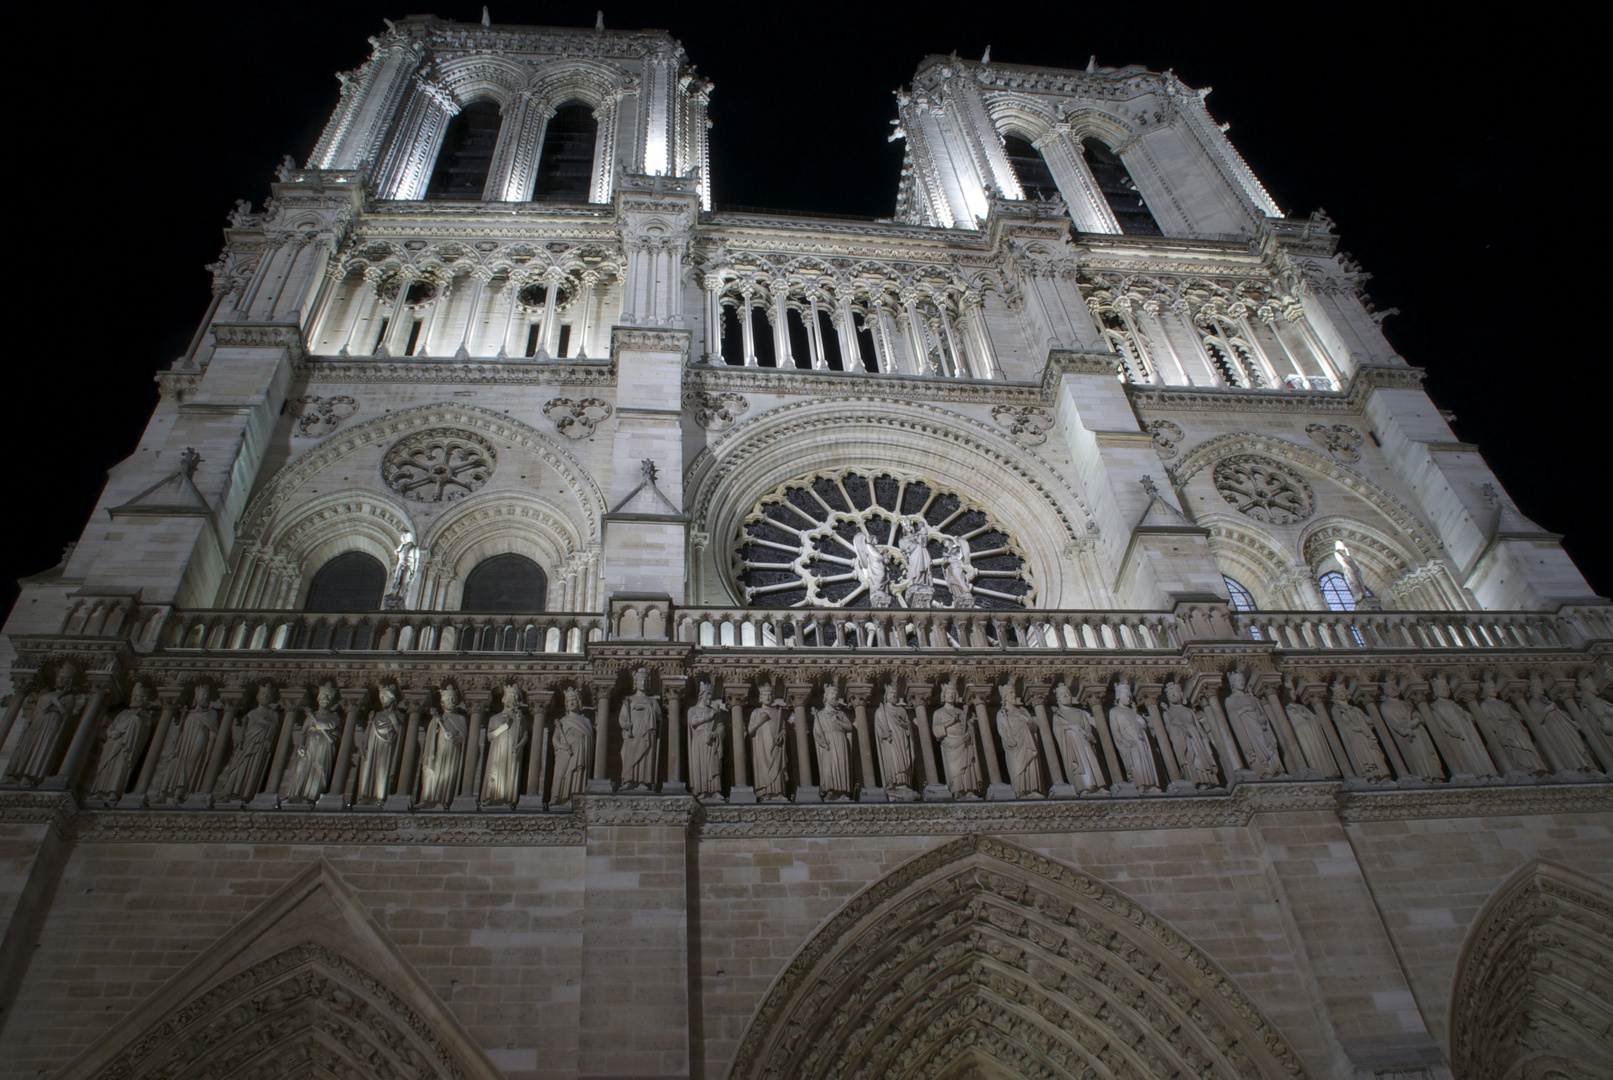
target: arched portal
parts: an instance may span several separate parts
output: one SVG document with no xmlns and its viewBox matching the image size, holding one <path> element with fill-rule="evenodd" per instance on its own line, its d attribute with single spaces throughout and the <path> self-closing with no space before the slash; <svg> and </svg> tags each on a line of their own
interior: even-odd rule
<svg viewBox="0 0 1613 1080">
<path fill-rule="evenodd" d="M 1451 1063 L 1457 1080 L 1589 1080 L 1604 1076 L 1613 1056 L 1613 989 L 1607 974 L 1613 967 L 1613 889 L 1568 869 L 1537 862 L 1524 868 L 1503 886 L 1475 923 L 1458 966 L 1451 1007 Z"/>
<path fill-rule="evenodd" d="M 905 865 L 857 897 L 811 939 L 773 986 L 741 1043 L 729 1080 L 818 1080 L 851 1075 L 888 1077 L 955 1076 L 1049 1080 L 1082 1077 L 1304 1077 L 1294 1052 L 1223 972 L 1167 926 L 1115 890 L 1049 859 L 991 837 L 972 836 L 944 845 Z"/>
</svg>

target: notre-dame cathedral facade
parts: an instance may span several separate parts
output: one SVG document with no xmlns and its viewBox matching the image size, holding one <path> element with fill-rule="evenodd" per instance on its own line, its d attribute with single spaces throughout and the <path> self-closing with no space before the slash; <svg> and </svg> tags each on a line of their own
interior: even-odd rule
<svg viewBox="0 0 1613 1080">
<path fill-rule="evenodd" d="M 1192 1077 L 1486 1080 L 1609 1076 L 1613 1015 L 1613 618 L 1548 532 L 1522 516 L 1387 342 L 1329 218 L 1285 216 L 1190 86 L 1140 67 L 1061 70 L 929 56 L 896 100 L 905 160 L 890 220 L 713 210 L 706 83 L 667 33 L 464 24 L 412 16 L 375 37 L 306 163 L 285 160 L 268 205 L 231 214 L 206 316 L 186 352 L 158 376 L 161 402 L 61 565 L 25 580 L 2 647 L 11 689 L 0 722 L 0 1054 L 14 1077 L 129 1078 L 1162 1080 Z"/>
</svg>

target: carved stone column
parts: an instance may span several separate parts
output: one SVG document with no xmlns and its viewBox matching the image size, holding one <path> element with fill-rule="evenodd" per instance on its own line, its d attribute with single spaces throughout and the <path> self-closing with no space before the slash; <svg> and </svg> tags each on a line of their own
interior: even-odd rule
<svg viewBox="0 0 1613 1080">
<path fill-rule="evenodd" d="M 867 707 L 873 688 L 869 683 L 854 683 L 847 686 L 847 694 L 852 702 L 858 747 L 860 774 L 859 802 L 884 802 L 888 799 L 875 770 L 872 740 Z M 822 639 L 822 628 L 820 623 L 820 642 Z"/>
<path fill-rule="evenodd" d="M 688 794 L 688 785 L 684 778 L 683 754 L 685 741 L 682 731 L 681 710 L 685 688 L 685 681 L 682 677 L 662 676 L 662 683 L 667 729 L 667 770 L 666 777 L 661 786 L 661 794 Z"/>
<path fill-rule="evenodd" d="M 345 688 L 340 691 L 345 715 L 342 732 L 336 753 L 330 780 L 326 790 L 316 802 L 315 809 L 323 811 L 336 811 L 346 809 L 348 804 L 346 793 L 347 777 L 351 764 L 356 730 L 369 696 L 368 687 L 355 688 Z"/>
<path fill-rule="evenodd" d="M 757 801 L 754 786 L 751 782 L 749 758 L 749 739 L 746 732 L 745 707 L 750 695 L 750 687 L 745 683 L 725 687 L 723 696 L 728 705 L 728 722 L 730 742 L 729 754 L 733 780 L 728 799 L 731 804 L 752 804 Z"/>
<path fill-rule="evenodd" d="M 475 812 L 478 808 L 478 798 L 481 782 L 481 767 L 483 756 L 483 731 L 492 697 L 491 690 L 477 690 L 465 693 L 465 698 L 469 711 L 469 724 L 467 733 L 462 774 L 458 794 L 449 806 L 450 812 Z"/>
<path fill-rule="evenodd" d="M 1049 798 L 1073 798 L 1075 794 L 1073 786 L 1069 782 L 1066 764 L 1062 759 L 1061 749 L 1054 737 L 1046 705 L 1050 690 L 1050 686 L 1031 684 L 1026 687 L 1025 698 L 1032 705 L 1048 768 L 1050 783 Z"/>
<path fill-rule="evenodd" d="M 611 701 L 615 679 L 597 679 L 593 682 L 595 702 L 595 740 L 593 770 L 585 789 L 587 794 L 610 794 L 615 789 L 608 775 L 608 750 L 613 719 L 611 715 Z"/>
<path fill-rule="evenodd" d="M 994 688 L 991 684 L 970 684 L 967 688 L 968 700 L 975 710 L 977 727 L 982 741 L 988 777 L 987 800 L 1012 801 L 1016 796 L 1012 786 L 1004 782 L 994 730 L 987 709 L 989 698 Z"/>
<path fill-rule="evenodd" d="M 220 724 L 199 789 L 191 798 L 197 799 L 205 806 L 211 806 L 218 777 L 222 769 L 233 740 L 233 727 L 240 710 L 239 687 L 231 687 L 226 691 L 228 697 L 220 718 Z"/>
<path fill-rule="evenodd" d="M 821 803 L 821 794 L 818 786 L 811 783 L 813 777 L 811 748 L 813 744 L 808 706 L 812 689 L 811 684 L 789 684 L 787 688 L 788 699 L 792 710 L 792 720 L 795 730 L 796 756 L 796 774 L 795 803 L 800 804 L 812 804 Z"/>
<path fill-rule="evenodd" d="M 545 688 L 529 692 L 528 697 L 532 706 L 533 718 L 528 750 L 527 773 L 524 791 L 517 801 L 516 809 L 520 811 L 541 811 L 544 807 L 545 779 L 548 771 L 549 739 L 548 712 L 554 693 L 551 689 Z"/>
<path fill-rule="evenodd" d="M 1161 690 L 1156 686 L 1150 685 L 1146 689 L 1140 685 L 1137 689 L 1137 700 L 1142 706 L 1160 753 L 1168 777 L 1167 794 L 1184 790 L 1179 764 L 1176 758 L 1176 753 L 1157 705 Z M 1196 789 L 1189 782 L 1184 789 L 1189 792 Z"/>
<path fill-rule="evenodd" d="M 160 713 L 147 748 L 146 757 L 133 790 L 121 798 L 117 808 L 124 809 L 140 808 L 148 805 L 148 793 L 152 792 L 157 780 L 156 776 L 162 753 L 170 733 L 182 694 L 182 688 L 178 686 L 158 688 L 157 695 L 161 706 Z"/>
<path fill-rule="evenodd" d="M 413 798 L 417 792 L 418 772 L 419 732 L 428 704 L 431 692 L 427 689 L 411 689 L 404 692 L 407 711 L 407 721 L 399 773 L 393 794 L 389 797 L 383 809 L 390 811 L 406 811 L 412 806 Z"/>
<path fill-rule="evenodd" d="M 92 689 L 59 771 L 54 775 L 43 779 L 39 786 L 41 790 L 70 790 L 76 786 L 78 776 L 82 771 L 93 743 L 93 739 L 112 686 L 101 678 L 92 678 Z"/>
<path fill-rule="evenodd" d="M 1125 775 L 1121 768 L 1108 721 L 1105 702 L 1108 692 L 1107 686 L 1101 685 L 1086 687 L 1083 699 L 1087 709 L 1093 716 L 1097 733 L 1104 755 L 1104 759 L 1112 785 L 1124 782 Z"/>
<path fill-rule="evenodd" d="M 0 748 L 3 748 L 27 698 L 33 687 L 33 679 L 14 679 L 11 699 L 0 719 Z"/>
<path fill-rule="evenodd" d="M 933 731 L 929 715 L 929 705 L 934 689 L 925 682 L 909 686 L 909 695 L 913 703 L 918 739 L 925 773 L 924 802 L 952 802 L 951 790 L 939 772 Z"/>
<path fill-rule="evenodd" d="M 1381 690 L 1377 685 L 1369 683 L 1359 689 L 1358 696 L 1371 721 L 1380 743 L 1398 780 L 1404 780 L 1412 775 L 1405 763 L 1397 745 L 1380 713 L 1377 702 Z"/>
<path fill-rule="evenodd" d="M 299 713 L 305 708 L 306 690 L 299 687 L 282 690 L 281 699 L 285 706 L 280 733 L 266 788 L 248 805 L 254 809 L 277 809 L 280 805 L 279 795 L 294 741 L 294 733 Z"/>
</svg>

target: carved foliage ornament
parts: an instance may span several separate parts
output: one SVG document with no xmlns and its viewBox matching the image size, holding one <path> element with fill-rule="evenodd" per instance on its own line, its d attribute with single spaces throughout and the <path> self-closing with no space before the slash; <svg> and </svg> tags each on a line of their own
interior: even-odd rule
<svg viewBox="0 0 1613 1080">
<path fill-rule="evenodd" d="M 611 415 L 612 407 L 608 402 L 597 398 L 588 398 L 577 401 L 566 398 L 556 398 L 544 403 L 544 415 L 555 424 L 560 434 L 572 439 L 581 439 L 593 435 L 596 425 Z"/>
<path fill-rule="evenodd" d="M 713 393 L 697 390 L 685 392 L 682 399 L 684 410 L 693 414 L 696 423 L 703 428 L 720 430 L 732 425 L 748 410 L 748 402 L 742 395 L 731 393 Z"/>
<path fill-rule="evenodd" d="M 1168 420 L 1156 420 L 1143 423 L 1143 429 L 1151 436 L 1157 452 L 1162 459 L 1174 458 L 1178 452 L 1178 444 L 1184 439 L 1184 432 L 1177 424 Z"/>
<path fill-rule="evenodd" d="M 1038 446 L 1046 441 L 1047 433 L 1054 424 L 1053 417 L 1044 409 L 1034 406 L 1019 407 L 1002 405 L 992 409 L 993 418 L 1006 429 L 1013 438 L 1024 446 Z"/>
<path fill-rule="evenodd" d="M 293 436 L 320 438 L 332 433 L 340 426 L 341 422 L 354 414 L 358 406 L 356 399 L 350 396 L 343 395 L 326 398 L 315 396 L 307 396 L 295 399 L 289 404 L 298 412 L 293 428 Z"/>
<path fill-rule="evenodd" d="M 381 465 L 383 478 L 389 487 L 405 498 L 421 502 L 447 502 L 469 494 L 488 483 L 497 462 L 492 444 L 478 434 L 467 429 L 438 429 L 417 432 L 399 441 L 386 454 Z"/>
<path fill-rule="evenodd" d="M 761 500 L 747 517 L 733 549 L 733 565 L 749 604 L 771 607 L 1023 608 L 1035 594 L 1025 561 L 1010 536 L 984 510 L 915 476 L 868 470 L 816 473 L 783 485 Z"/>
<path fill-rule="evenodd" d="M 1256 455 L 1235 455 L 1222 460 L 1215 465 L 1213 472 L 1214 483 L 1224 499 L 1242 513 L 1256 520 L 1273 524 L 1290 524 L 1305 520 L 1314 513 L 1314 495 L 1305 481 L 1276 461 Z"/>
<path fill-rule="evenodd" d="M 1363 438 L 1362 432 L 1352 426 L 1345 424 L 1326 425 L 1318 423 L 1313 423 L 1306 426 L 1306 433 L 1315 443 L 1340 462 L 1353 463 L 1360 460 L 1360 448 Z"/>
</svg>

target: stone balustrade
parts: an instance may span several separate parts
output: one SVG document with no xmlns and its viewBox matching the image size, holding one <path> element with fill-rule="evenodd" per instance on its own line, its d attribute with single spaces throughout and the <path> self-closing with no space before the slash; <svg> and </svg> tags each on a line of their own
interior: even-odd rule
<svg viewBox="0 0 1613 1080">
<path fill-rule="evenodd" d="M 663 598 L 614 598 L 607 614 L 560 613 L 173 611 L 154 636 L 133 600 L 109 606 L 116 618 L 73 620 L 58 635 L 17 636 L 16 693 L 0 721 L 0 746 L 18 720 L 26 721 L 0 778 L 4 787 L 78 791 L 93 804 L 135 810 L 215 808 L 481 812 L 566 810 L 572 793 L 664 792 L 726 804 L 1140 798 L 1225 793 L 1242 783 L 1324 781 L 1360 788 L 1604 782 L 1613 771 L 1613 702 L 1604 696 L 1613 657 L 1611 609 L 1589 606 L 1554 612 L 1233 612 L 1218 603 L 1185 604 L 1170 612 L 677 608 Z"/>
</svg>

